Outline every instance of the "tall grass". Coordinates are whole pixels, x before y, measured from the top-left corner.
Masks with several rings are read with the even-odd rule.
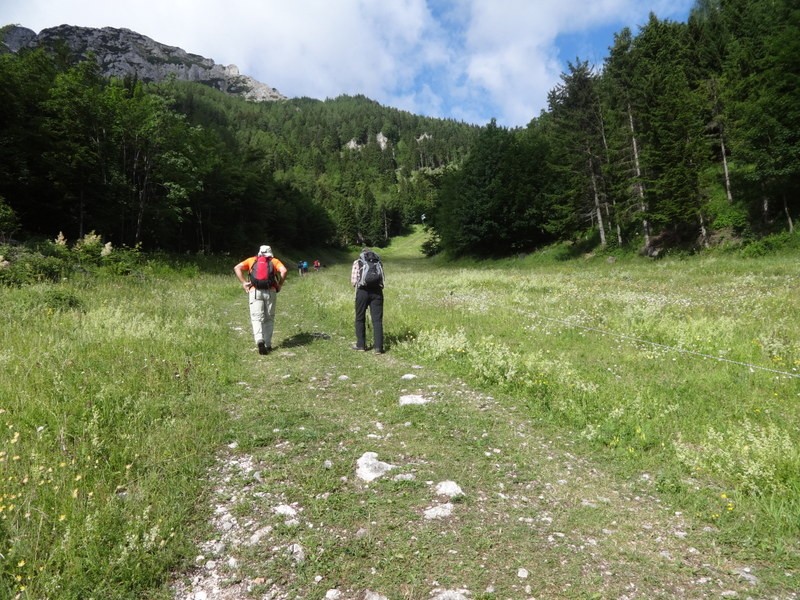
[[[141,278],[107,279],[81,277],[64,283],[0,289],[2,344],[0,351],[0,478],[0,565],[0,598],[134,598],[161,584],[171,568],[184,559],[193,544],[187,526],[204,491],[204,474],[225,430],[224,397],[229,393],[234,369],[229,328],[210,299],[216,294],[224,295],[218,279],[205,275],[199,295],[198,280],[163,266],[164,275]]]
[[[348,284],[350,263],[344,261],[302,279],[294,278],[279,296],[275,344],[286,357],[269,356],[268,364],[294,360],[286,381],[313,397],[320,413],[298,408],[271,386],[285,375],[271,369],[262,377],[250,340],[245,302],[226,265],[212,270],[163,261],[123,276],[71,275],[62,283],[0,288],[0,418],[0,598],[142,598],[162,592],[170,573],[193,556],[194,538],[205,522],[206,470],[223,442],[248,430],[250,446],[264,445],[298,422],[296,444],[310,452],[333,431],[347,431],[353,424],[338,421],[337,404],[354,405],[350,385],[334,386],[336,369],[353,331],[353,294]],[[388,277],[384,323],[389,354],[463,378],[548,430],[564,435],[623,477],[646,474],[666,498],[764,560],[796,565],[800,524],[800,377],[800,268],[795,257],[764,257],[754,260],[714,257],[662,261],[582,259],[567,261],[536,256],[516,260],[449,263],[421,258],[418,241],[402,240],[382,252]],[[409,431],[408,454],[432,452],[452,416],[442,407],[435,407]],[[488,413],[479,424],[464,416],[460,425],[477,439],[494,425]],[[255,398],[238,407],[243,382],[254,389]],[[268,483],[283,485],[292,466],[286,465]],[[460,465],[454,444],[449,460],[466,474],[470,465]],[[327,477],[333,482],[348,472],[337,465]],[[382,504],[387,519],[406,519]],[[511,434],[504,447],[510,454],[518,440]],[[380,381],[396,386],[397,376],[387,373]],[[398,493],[424,492],[398,484]],[[324,360],[322,367],[294,362]],[[351,564],[356,577],[363,564]]]
[[[679,503],[695,507],[700,516],[757,545],[780,545],[800,535],[800,414],[796,409],[800,393],[800,268],[796,256],[772,257],[756,261],[719,257],[653,262],[632,258],[613,262],[585,259],[568,262],[541,262],[537,258],[500,262],[482,262],[449,270],[420,268],[401,253],[393,265],[391,249],[387,254],[387,271],[402,283],[387,290],[388,331],[399,334],[395,351],[433,361],[445,369],[512,398],[536,417],[571,432],[629,472],[654,472],[663,491],[673,493]],[[718,510],[720,496],[725,496],[724,510]]]

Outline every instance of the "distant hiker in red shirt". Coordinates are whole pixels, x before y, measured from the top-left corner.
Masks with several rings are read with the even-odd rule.
[[[249,306],[253,333],[259,354],[266,355],[272,350],[271,342],[273,334],[276,299],[276,295],[285,281],[288,271],[281,261],[274,257],[270,245],[261,245],[257,255],[246,259],[234,266],[234,271],[249,297]]]

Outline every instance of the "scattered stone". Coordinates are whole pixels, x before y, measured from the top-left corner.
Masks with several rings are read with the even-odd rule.
[[[282,516],[293,517],[297,515],[297,510],[289,505],[280,505],[272,509],[275,513]]]
[[[527,569],[523,568],[519,568],[517,574],[518,577],[522,579],[526,579],[529,577],[529,573]]]
[[[291,556],[292,560],[298,565],[302,564],[305,560],[305,552],[302,546],[296,543],[290,545],[287,549],[287,553]]]
[[[406,473],[402,474],[399,474],[393,477],[394,482],[395,481],[412,481],[416,479],[415,475],[411,473]]]
[[[376,592],[371,591],[366,589],[364,596],[364,600],[388,600],[388,598]]]
[[[250,537],[248,541],[248,545],[255,545],[259,543],[262,539],[272,531],[272,526],[267,526],[259,529]]]
[[[759,581],[758,578],[751,573],[751,569],[748,567],[743,567],[738,569],[734,569],[733,573],[738,575],[741,578],[745,580],[752,585],[758,585]]]
[[[406,380],[411,380],[416,378],[417,376],[413,374],[404,374],[401,378],[401,379]]]
[[[345,375],[341,375],[337,378],[341,381],[345,381],[350,379],[349,376]]]
[[[458,590],[446,590],[436,593],[432,598],[432,600],[468,600],[469,591],[462,589]]]
[[[378,455],[374,452],[365,452],[357,461],[357,465],[356,476],[361,479],[368,482],[372,481],[382,476],[390,470],[397,467],[388,463],[382,462],[377,459]]]
[[[341,593],[338,589],[330,589],[326,592],[325,596],[325,600],[339,600],[342,594]]]
[[[452,481],[448,481],[439,482],[436,487],[436,491],[437,495],[443,495],[452,498],[465,495],[459,485]]]
[[[446,503],[427,509],[424,513],[425,519],[430,520],[443,518],[447,518],[452,514],[454,507],[452,503]]]
[[[399,402],[400,406],[413,405],[422,405],[426,404],[430,402],[430,400],[421,395],[417,394],[411,394],[407,395],[400,396]]]

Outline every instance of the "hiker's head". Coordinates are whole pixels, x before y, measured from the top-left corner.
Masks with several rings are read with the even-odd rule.
[[[263,245],[259,247],[258,255],[261,256],[272,257],[273,253],[271,247],[267,245]]]

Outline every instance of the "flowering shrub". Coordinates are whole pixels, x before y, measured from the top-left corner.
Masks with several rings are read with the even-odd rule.
[[[447,360],[457,362],[462,369],[466,369],[470,375],[485,383],[506,388],[539,389],[545,382],[538,369],[539,362],[538,357],[525,357],[511,350],[505,345],[496,341],[490,336],[474,342],[469,341],[463,329],[450,333],[443,329],[434,329],[420,332],[414,341],[416,351],[427,358],[435,360]]]
[[[800,468],[800,450],[796,447],[787,433],[774,424],[764,426],[745,420],[740,428],[732,428],[726,433],[718,431],[712,427],[708,429],[706,442],[699,445],[684,442],[680,434],[674,444],[677,457],[682,464],[696,471],[704,471],[731,480],[744,492],[755,495],[787,492],[791,480]]]
[[[99,265],[101,260],[101,253],[104,247],[101,236],[92,231],[76,242],[73,248],[74,254],[80,263],[86,265]]]
[[[81,271],[102,269],[114,275],[129,275],[141,264],[142,260],[139,246],[132,248],[114,248],[111,242],[103,243],[100,235],[92,232],[80,239],[71,247],[62,232],[52,241],[41,243],[34,246],[0,246],[0,254],[3,258],[0,262],[0,285],[12,285],[16,286],[44,282],[58,282],[70,276],[77,270]]]

